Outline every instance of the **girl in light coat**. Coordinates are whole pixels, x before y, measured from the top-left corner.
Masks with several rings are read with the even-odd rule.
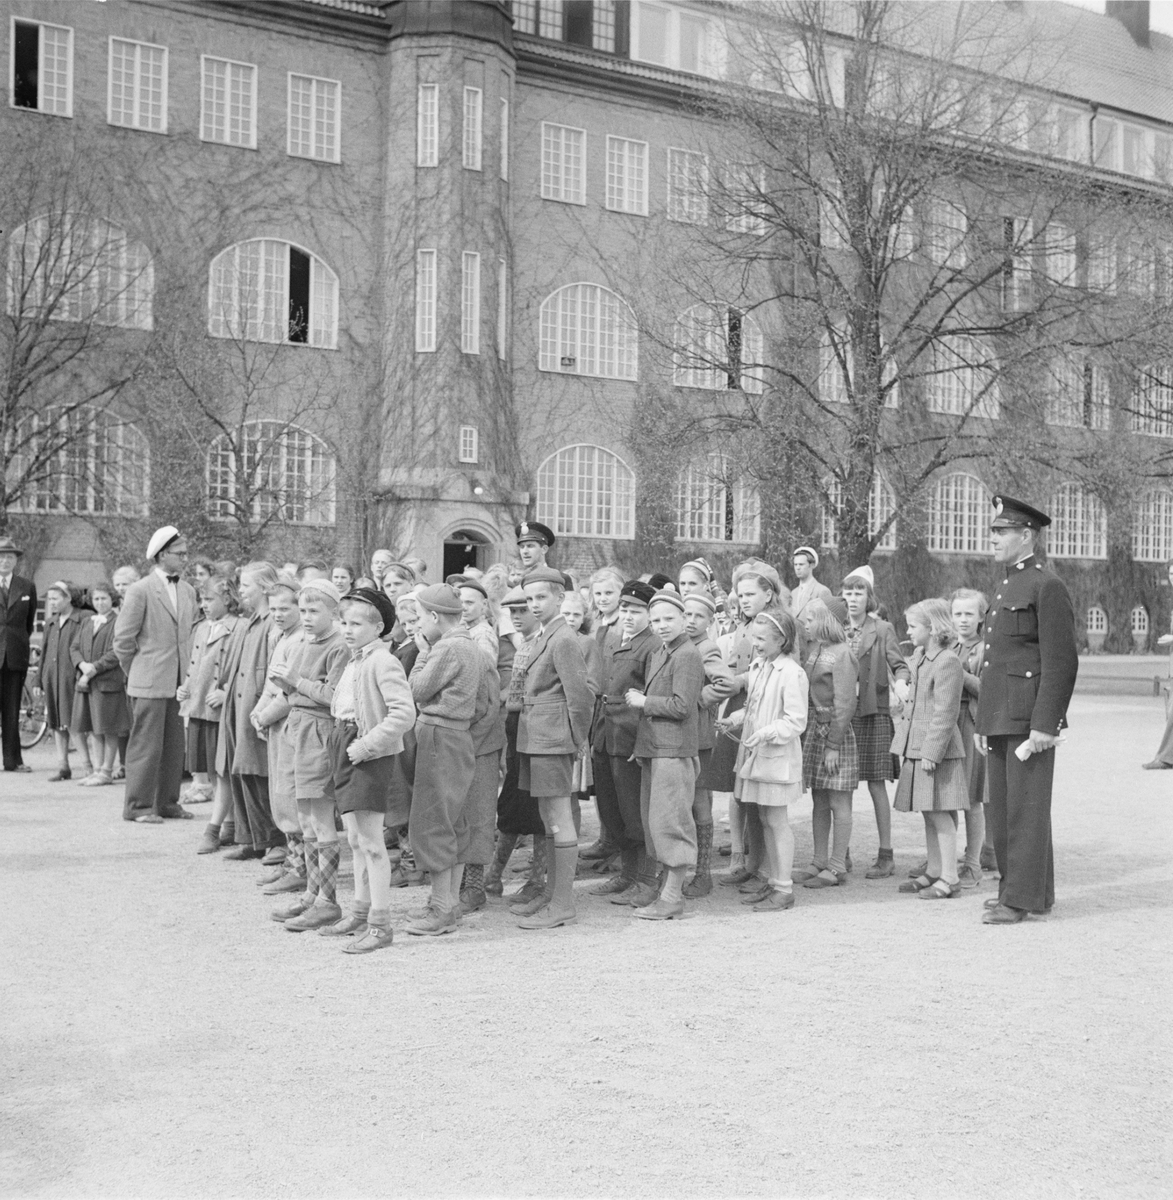
[[[792,617],[776,605],[758,613],[752,622],[751,635],[756,654],[749,670],[746,706],[729,717],[726,728],[742,730],[736,765],[735,796],[741,804],[755,806],[763,828],[768,875],[765,886],[742,901],[756,912],[782,911],[794,906],[791,872],[793,867],[794,839],[788,820],[788,807],[802,795],[803,758],[801,736],[807,725],[809,680],[793,657],[797,631]]]

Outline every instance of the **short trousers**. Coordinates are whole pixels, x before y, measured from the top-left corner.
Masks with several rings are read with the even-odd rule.
[[[347,748],[357,737],[357,726],[350,722],[336,722],[330,730],[328,741],[329,759],[332,767],[330,785],[336,808],[340,814],[357,811],[385,813],[391,782],[392,757],[386,756],[357,763],[351,762],[346,752]]]
[[[573,789],[573,771],[575,755],[531,755],[519,753],[518,786],[536,799],[541,798],[569,796]]]

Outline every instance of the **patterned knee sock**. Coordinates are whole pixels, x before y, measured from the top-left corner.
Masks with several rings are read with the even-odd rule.
[[[305,850],[302,834],[288,834],[288,848],[285,863],[286,870],[302,879],[306,878]]]
[[[464,870],[463,889],[471,891],[484,890],[484,874],[485,868],[483,864],[466,864]]]
[[[318,846],[319,881],[318,894],[319,899],[327,903],[336,903],[336,880],[341,850],[340,843],[335,842]]]
[[[312,903],[318,893],[320,877],[318,843],[315,839],[305,838],[303,844],[304,865],[306,872],[306,890],[303,896]]]

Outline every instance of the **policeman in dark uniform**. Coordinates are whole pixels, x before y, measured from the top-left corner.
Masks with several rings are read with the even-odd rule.
[[[546,525],[536,522],[523,522],[516,526],[516,531],[518,551],[524,573],[547,564],[548,551],[555,544],[555,534]]]
[[[1065,714],[1074,687],[1078,666],[1073,607],[1066,587],[1036,556],[1036,538],[1052,522],[1047,515],[1019,500],[997,495],[993,501],[996,514],[991,527],[995,559],[1005,571],[984,624],[985,652],[976,725],[988,758],[989,820],[1001,879],[998,898],[987,902],[983,923],[1010,924],[1022,921],[1028,913],[1047,913],[1054,904],[1054,881],[1050,815],[1056,739],[1066,724]]]

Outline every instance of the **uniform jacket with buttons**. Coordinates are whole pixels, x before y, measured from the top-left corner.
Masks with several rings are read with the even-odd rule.
[[[1066,724],[1066,713],[1079,668],[1073,608],[1066,586],[1033,555],[1007,568],[983,627],[985,646],[977,719],[977,731],[985,736],[1026,735],[1032,730],[1055,736]]]
[[[699,708],[702,689],[705,684],[705,672],[701,653],[686,634],[682,634],[672,642],[659,647],[649,659],[645,688],[646,704],[639,712],[634,758],[694,758],[698,755]]]
[[[634,751],[639,712],[626,704],[625,696],[629,689],[644,690],[648,661],[660,642],[651,629],[646,627],[625,646],[619,641],[605,643],[604,654],[603,687],[592,734],[592,749],[596,753],[628,759]]]
[[[957,721],[964,692],[964,671],[960,659],[947,647],[932,645],[927,648],[917,648],[911,663],[912,684],[911,715],[901,720],[891,746],[892,752],[905,758],[939,763],[947,759],[964,759],[965,751]]]
[[[30,659],[30,640],[34,627],[37,600],[34,582],[14,573],[10,578],[7,599],[6,610],[0,614],[0,666],[15,671],[28,669]]]
[[[586,664],[577,636],[559,615],[542,629],[535,639],[526,669],[524,701],[518,725],[517,752],[532,755],[553,755],[576,754],[587,738],[594,705],[594,696],[589,687]]]

